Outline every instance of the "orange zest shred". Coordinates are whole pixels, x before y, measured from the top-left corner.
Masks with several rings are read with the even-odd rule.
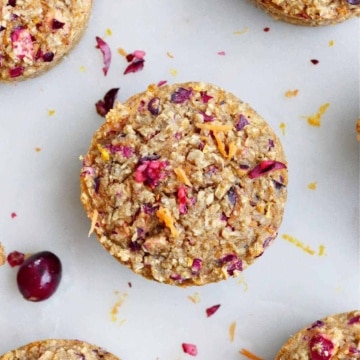
[[[192,187],[192,185],[184,170],[182,168],[178,167],[173,169],[177,177],[181,182],[190,187]]]
[[[230,342],[233,342],[235,337],[236,326],[236,322],[232,322],[229,327],[229,332]]]
[[[241,354],[247,357],[248,359],[253,360],[262,360],[264,359],[257,356],[248,350],[244,348],[243,347],[240,351],[240,355]]]
[[[288,98],[294,97],[297,96],[297,95],[299,91],[300,90],[297,89],[293,90],[289,90],[285,92],[285,96]]]
[[[125,57],[127,54],[127,52],[122,48],[118,48],[117,50],[120,55]]]
[[[319,247],[318,256],[325,256],[327,255],[325,249],[326,251],[325,246],[324,244],[320,244]]]
[[[213,123],[198,123],[194,125],[200,129],[206,130],[217,131],[228,131],[232,130],[233,126],[234,125],[228,124],[223,124],[225,125]]]
[[[89,238],[94,231],[95,227],[98,217],[99,213],[98,215],[98,211],[99,210],[95,209],[92,214],[91,223],[91,225],[88,235]]]
[[[103,147],[99,144],[97,144],[97,147],[99,151],[101,154],[102,159],[105,161],[109,161],[110,159],[110,154],[108,150]]]
[[[172,236],[177,237],[179,234],[174,224],[174,220],[170,212],[167,208],[160,207],[156,212],[156,214],[159,220],[165,224],[165,226],[169,228]]]
[[[229,149],[228,153],[226,152],[225,147],[218,135],[216,131],[215,132],[214,130],[213,135],[216,141],[219,151],[224,157],[225,158],[230,159],[235,155],[237,148],[234,141],[229,144]]]
[[[118,320],[117,316],[119,311],[119,308],[122,306],[128,295],[127,293],[123,293],[113,306],[111,309],[110,313],[111,319],[112,322],[116,322]]]
[[[305,244],[299,240],[287,234],[283,234],[282,237],[285,241],[286,240],[296,246],[303,250],[305,252],[311,255],[315,255],[316,253],[311,247]]]
[[[317,182],[312,182],[307,185],[307,186],[309,190],[316,190],[317,184]]]
[[[286,124],[283,122],[281,122],[279,127],[280,127],[281,130],[283,135],[285,135]]]
[[[321,105],[317,113],[314,114],[308,117],[306,117],[309,124],[309,125],[317,127],[320,127],[321,123],[321,119],[322,117],[325,113],[327,109],[330,105],[329,103],[324,103],[326,104]]]

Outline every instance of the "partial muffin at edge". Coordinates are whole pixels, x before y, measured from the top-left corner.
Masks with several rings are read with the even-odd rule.
[[[12,82],[35,77],[52,68],[76,45],[83,35],[91,13],[92,0],[52,0],[12,1],[0,0],[0,82]]]
[[[248,105],[232,94],[214,85],[194,82],[157,87],[153,84],[145,91],[130,98],[124,104],[118,103],[108,114],[105,122],[94,134],[89,151],[84,158],[81,173],[81,200],[92,223],[98,239],[108,252],[135,272],[147,278],[169,284],[184,285],[203,285],[237,275],[255,260],[276,237],[283,215],[287,191],[287,168],[285,156],[280,141],[267,123]]]
[[[86,360],[121,360],[101,347],[78,340],[48,339],[46,340],[36,341],[10,351],[0,356],[0,360],[37,360],[40,358],[56,360],[77,360],[80,358]]]
[[[332,315],[317,321],[293,335],[289,339],[280,350],[275,359],[276,360],[318,360],[322,359],[327,360],[341,360],[360,359],[360,310],[353,311]]]
[[[360,17],[360,1],[356,0],[325,0],[321,1],[315,0],[253,0],[256,6],[262,9],[276,19],[297,25],[312,26],[320,26],[340,23],[353,17]]]

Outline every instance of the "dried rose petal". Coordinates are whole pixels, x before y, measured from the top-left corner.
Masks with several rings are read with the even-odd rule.
[[[132,62],[134,59],[143,60],[146,54],[143,50],[136,50],[132,53],[130,53],[126,55],[126,59],[128,62]]]
[[[20,265],[24,262],[25,258],[25,254],[17,251],[13,251],[8,254],[7,259],[8,262],[11,267],[19,266]]]
[[[33,39],[31,35],[29,30],[22,27],[17,27],[11,34],[11,38],[13,49],[14,54],[21,60],[25,58],[33,60],[34,56],[34,48]]]
[[[100,178],[99,176],[95,178],[94,181],[94,190],[97,195],[99,193],[100,185]]]
[[[149,102],[147,107],[150,113],[154,115],[158,115],[160,111],[160,101],[159,97],[153,97]]]
[[[175,103],[176,104],[181,104],[188,100],[190,97],[192,93],[192,89],[186,89],[181,87],[171,94],[171,102]]]
[[[321,334],[316,334],[310,339],[309,344],[309,348],[311,360],[330,360],[332,356],[332,352],[334,348],[334,345],[331,340],[328,339]]]
[[[251,170],[250,170],[248,174],[251,179],[254,179],[262,176],[272,171],[283,169],[286,169],[286,165],[284,163],[273,160],[265,160],[263,161],[262,161],[256,166]]]
[[[143,206],[143,210],[145,214],[149,215],[153,215],[158,210],[159,206],[154,206],[151,204],[144,204]]]
[[[65,23],[63,22],[61,22],[54,18],[51,23],[51,26],[53,30],[55,30],[62,29],[64,27]]]
[[[185,214],[188,212],[188,208],[187,205],[190,202],[188,198],[187,197],[187,193],[186,195],[187,190],[185,186],[180,186],[177,193],[177,197],[179,204],[179,210],[180,214]]]
[[[108,91],[107,92],[102,100],[100,100],[95,104],[97,113],[101,116],[104,116],[113,108],[116,97],[119,90],[119,88],[113,88]]]
[[[170,277],[172,280],[178,281],[182,281],[183,279],[180,274],[171,274]]]
[[[351,5],[360,5],[360,0],[345,0]]]
[[[85,176],[89,175],[91,176],[95,175],[95,168],[88,166],[84,166],[82,169],[81,176]]]
[[[162,80],[158,82],[157,86],[160,87],[166,84],[168,82],[166,80]]]
[[[358,316],[355,316],[349,319],[348,324],[349,325],[351,325],[356,324],[360,322],[360,315],[356,315]]]
[[[210,122],[214,120],[214,116],[212,115],[208,115],[204,112],[200,112],[201,115],[203,116],[204,122]]]
[[[274,141],[271,139],[269,139],[268,142],[268,151],[270,151],[275,145],[274,146]]]
[[[131,73],[135,73],[143,69],[145,60],[141,59],[142,60],[136,60],[129,64],[125,70],[124,73],[125,75]]]
[[[8,5],[14,7],[16,6],[16,0],[8,0],[7,6]]]
[[[263,248],[267,248],[269,246],[273,239],[273,237],[270,237],[266,238],[263,244]]]
[[[130,158],[133,154],[134,153],[134,149],[128,146],[124,146],[124,145],[119,144],[117,145],[110,145],[109,147],[110,153],[114,154],[119,153],[121,153],[122,156],[126,158]]]
[[[236,130],[238,131],[242,130],[245,126],[249,124],[249,121],[248,120],[244,115],[240,114],[239,118],[235,125]]]
[[[201,99],[203,103],[209,103],[207,102],[213,98],[213,96],[207,95],[207,92],[205,91],[200,91],[200,93]]]
[[[53,61],[54,57],[54,53],[52,52],[49,52],[45,53],[42,57],[43,61],[45,62],[49,62]]]
[[[319,60],[315,59],[311,59],[311,63],[315,65],[317,65],[319,62]]]
[[[360,349],[358,349],[354,347],[349,347],[349,353],[352,354],[360,354]]]
[[[97,44],[96,48],[100,49],[101,53],[102,51],[104,65],[103,70],[104,75],[106,76],[110,66],[111,62],[111,50],[107,43],[102,39],[100,37],[96,36],[96,40]]]
[[[197,356],[198,352],[197,350],[197,346],[195,344],[183,343],[182,344],[182,348],[184,352],[184,353],[188,354],[192,356]]]
[[[235,271],[241,271],[243,270],[242,265],[242,260],[238,258],[238,256],[234,254],[228,254],[226,255],[220,259],[220,263],[221,265],[226,264],[228,264],[227,269],[228,274],[231,276],[233,276]]]
[[[198,274],[202,267],[202,260],[198,258],[194,258],[192,264],[191,269],[193,274]]]
[[[1,25],[0,26],[0,32],[1,32],[3,31],[7,28]]]
[[[321,327],[326,324],[323,322],[325,321],[319,320],[315,321],[308,329],[312,329],[316,328]]]
[[[214,305],[206,309],[207,318],[208,317],[209,317],[213,315],[220,307],[222,305],[218,304],[216,305]]]
[[[15,78],[21,76],[23,73],[25,69],[24,67],[18,66],[19,67],[15,67],[11,69],[9,69],[9,74],[11,78]]]

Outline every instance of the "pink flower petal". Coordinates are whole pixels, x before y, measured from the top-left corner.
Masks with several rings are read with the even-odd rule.
[[[111,50],[107,43],[102,39],[100,37],[96,37],[96,40],[97,44],[96,48],[99,48],[103,55],[104,66],[103,69],[104,75],[106,76],[110,66],[111,60]]]
[[[209,317],[213,315],[220,307],[222,305],[218,304],[216,305],[214,305],[206,309],[207,318],[208,317]]]
[[[197,350],[197,346],[195,344],[183,343],[182,342],[182,346],[184,353],[188,354],[192,356],[197,356],[198,351]]]
[[[221,56],[225,56],[225,52],[223,51],[219,51],[217,54]]]
[[[284,163],[273,160],[266,160],[262,161],[256,166],[251,170],[250,170],[248,174],[251,179],[254,179],[262,176],[268,173],[273,171],[282,169],[286,169],[286,165]]]
[[[102,100],[97,101],[95,105],[96,109],[96,110],[99,115],[104,117],[112,108],[114,104],[119,88],[113,88],[108,91],[107,92]]]
[[[31,34],[29,30],[22,27],[17,27],[11,34],[11,38],[13,50],[14,54],[21,60],[25,58],[28,59],[33,60],[35,56],[34,49],[33,39]]]
[[[167,80],[162,80],[158,82],[157,86],[160,87],[166,84],[167,82]]]

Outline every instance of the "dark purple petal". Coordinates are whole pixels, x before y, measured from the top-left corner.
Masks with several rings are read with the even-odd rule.
[[[192,93],[192,89],[187,89],[180,87],[175,91],[175,92],[171,94],[171,102],[175,103],[176,104],[181,104],[188,100],[190,97]]]
[[[267,248],[269,246],[273,239],[273,237],[270,237],[266,238],[263,244],[263,248]]]
[[[151,204],[144,204],[143,206],[143,210],[145,214],[150,215],[154,215],[157,210],[158,210],[159,206],[155,205],[155,206]]]
[[[7,6],[8,5],[14,7],[16,6],[16,0],[8,0]]]
[[[0,32],[1,32],[3,31],[7,28],[1,25],[0,26]]]
[[[96,39],[97,44],[96,48],[100,49],[101,53],[102,51],[104,65],[103,70],[104,75],[106,76],[110,66],[111,60],[111,50],[107,43],[104,40],[97,36]]]
[[[98,193],[100,188],[100,177],[96,177],[94,180],[94,189],[95,193]]]
[[[242,266],[242,262],[241,259],[237,259],[239,260],[233,262],[227,267],[227,271],[230,276],[233,276],[235,271],[241,271],[243,270]]]
[[[347,2],[351,5],[360,5],[360,0],[347,0]]]
[[[143,69],[145,60],[143,59],[139,60],[136,60],[129,64],[126,69],[125,68],[124,74],[135,73]]]
[[[239,168],[243,170],[246,170],[250,168],[250,166],[245,164],[240,164]]]
[[[141,250],[141,245],[137,242],[135,242],[131,241],[129,245],[129,248],[131,252],[137,252],[137,251]]]
[[[354,347],[350,346],[349,349],[349,353],[352,354],[360,354],[360,349],[358,349]]]
[[[57,30],[63,28],[65,24],[64,22],[61,22],[54,18],[52,21],[51,25],[53,30]]]
[[[325,325],[325,324],[322,320],[318,320],[314,322],[307,330],[321,327]]]
[[[234,187],[231,187],[228,192],[227,195],[228,195],[228,199],[231,205],[234,206],[237,200],[237,195],[235,191]]]
[[[44,62],[52,62],[54,58],[54,53],[52,52],[45,52],[47,53],[43,54],[42,58]]]
[[[286,169],[286,165],[284,163],[273,160],[265,160],[263,161],[262,161],[256,166],[251,170],[250,170],[248,174],[251,179],[254,179],[262,176],[272,171],[283,169]]]
[[[236,130],[238,131],[242,130],[245,126],[249,124],[249,121],[248,120],[244,115],[240,114],[239,118],[235,125]]]
[[[116,97],[119,90],[119,88],[111,88],[105,95],[103,99],[96,102],[95,107],[96,105],[96,110],[99,115],[104,117],[109,111],[113,108]]]
[[[268,142],[268,151],[270,151],[275,145],[274,146],[274,141],[271,139],[269,139]]]
[[[154,115],[158,115],[160,111],[160,101],[159,97],[155,97],[151,99],[148,104],[148,107],[147,107],[150,113]]]
[[[358,316],[355,316],[350,319],[349,318],[348,325],[351,325],[356,324],[360,322],[360,315],[356,315]]]

